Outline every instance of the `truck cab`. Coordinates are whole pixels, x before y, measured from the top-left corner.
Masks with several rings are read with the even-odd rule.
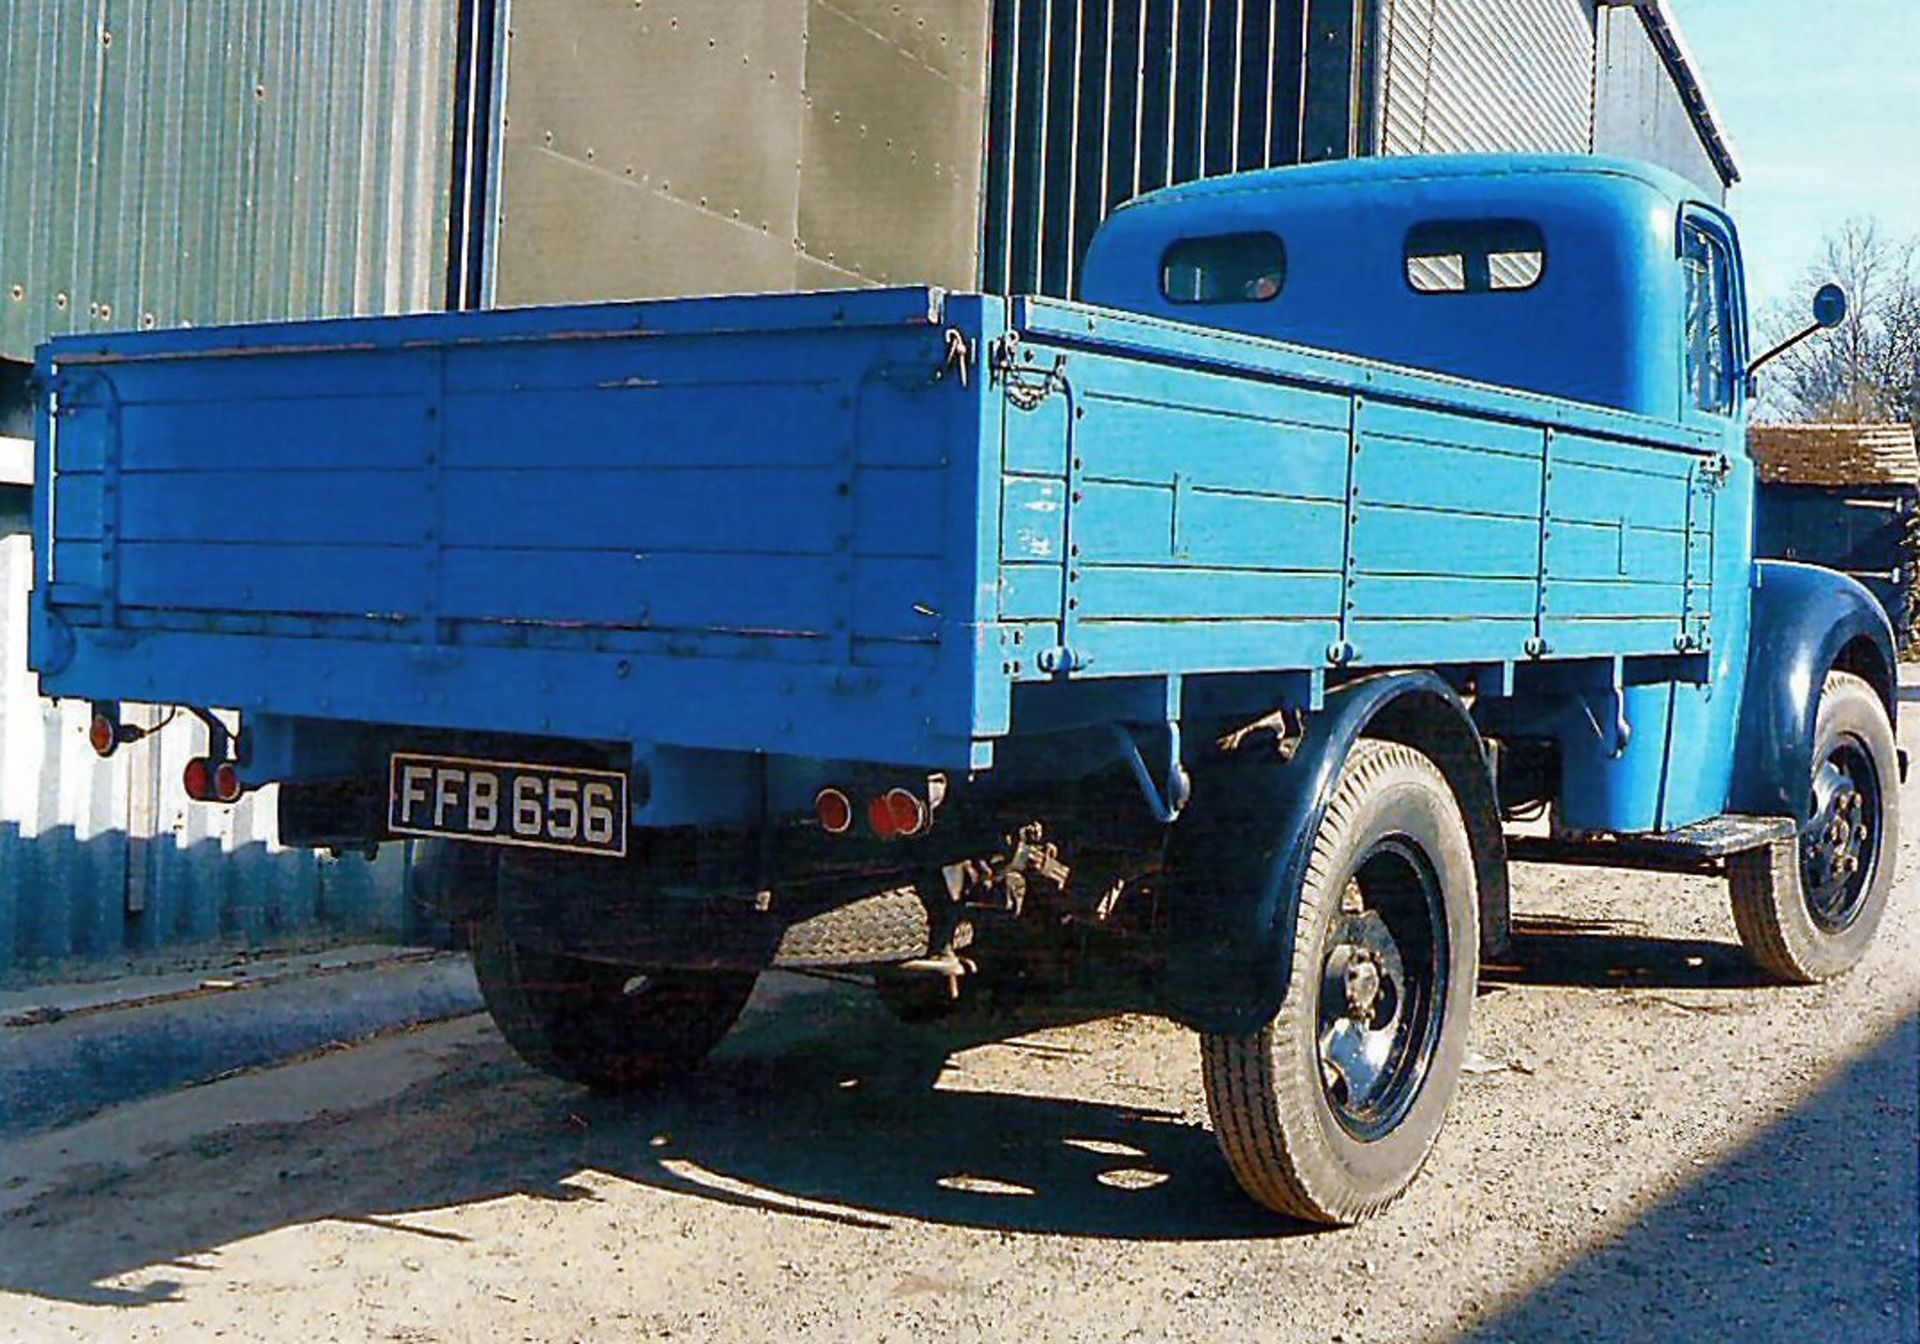
[[[1722,875],[1745,947],[1770,975],[1807,982],[1843,973],[1865,952],[1889,899],[1898,838],[1893,632],[1870,594],[1839,574],[1753,559],[1753,475],[1743,439],[1748,351],[1738,239],[1730,219],[1674,176],[1591,158],[1371,159],[1224,178],[1152,194],[1117,211],[1092,243],[1079,302],[911,289],[670,301],[70,338],[41,349],[32,659],[47,694],[89,699],[101,756],[136,750],[147,731],[124,707],[167,703],[203,742],[181,786],[206,807],[275,789],[283,842],[346,849],[413,840],[424,899],[472,928],[477,973],[503,1035],[533,1065],[604,1091],[656,1086],[699,1063],[769,967],[858,970],[904,1015],[947,1009],[1013,958],[1099,936],[1147,955],[1153,1008],[1195,1028],[1222,1152],[1252,1198],[1296,1218],[1350,1223],[1392,1203],[1425,1162],[1458,1080],[1480,960],[1506,949],[1510,858]]]

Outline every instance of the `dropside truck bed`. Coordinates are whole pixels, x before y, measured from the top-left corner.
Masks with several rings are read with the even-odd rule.
[[[1022,729],[1026,687],[1094,682],[1272,673],[1317,675],[1410,664],[1493,668],[1597,657],[1647,661],[1651,676],[1695,676],[1713,642],[1712,589],[1743,549],[1715,513],[1726,465],[1704,434],[1622,413],[1047,300],[1004,301],[913,289],[853,294],[660,302],[58,340],[42,354],[53,414],[43,439],[33,656],[50,695],[221,705],[264,720],[341,721],[963,770],[991,765],[996,742]]]

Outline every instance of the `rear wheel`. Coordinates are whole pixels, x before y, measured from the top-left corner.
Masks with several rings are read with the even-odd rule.
[[[1791,983],[1813,983],[1840,975],[1857,963],[1869,946],[1885,911],[1898,849],[1897,748],[1884,707],[1871,685],[1851,673],[1833,672],[1824,683],[1816,723],[1810,814],[1797,841],[1783,841],[1729,860],[1731,906],[1743,946],[1762,970]]]
[[[690,1071],[718,1044],[743,1010],[757,979],[752,972],[667,970],[648,972],[557,955],[516,944],[506,937],[497,912],[476,921],[471,934],[476,975],[492,1018],[512,1048],[532,1067],[604,1094],[628,1093]]]
[[[1209,1110],[1219,1142],[1239,1182],[1257,1201],[1278,1212],[1318,1223],[1351,1224],[1388,1206],[1410,1186],[1437,1138],[1464,1059],[1478,959],[1477,887],[1468,834],[1460,809],[1441,771],[1426,755],[1402,745],[1364,739],[1350,752],[1313,845],[1295,924],[1291,976],[1281,1008],[1267,1026],[1247,1036],[1203,1035],[1203,1074]]]

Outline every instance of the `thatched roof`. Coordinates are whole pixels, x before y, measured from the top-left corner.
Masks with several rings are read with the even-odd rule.
[[[1913,426],[1884,424],[1829,424],[1825,425],[1755,425],[1749,429],[1749,445],[1759,480],[1768,483],[1838,487],[1867,485],[1920,486],[1920,460]]]

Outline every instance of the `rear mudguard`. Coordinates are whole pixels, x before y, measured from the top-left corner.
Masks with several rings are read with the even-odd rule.
[[[1750,650],[1739,725],[1729,811],[1800,819],[1809,815],[1813,741],[1821,687],[1827,674],[1838,666],[1860,674],[1872,683],[1897,728],[1897,665],[1893,630],[1885,611],[1866,588],[1845,575],[1818,567],[1789,562],[1758,561],[1753,599]]]
[[[1175,1020],[1209,1034],[1247,1034],[1265,1025],[1278,1010],[1291,972],[1294,925],[1311,847],[1349,751],[1363,735],[1402,742],[1430,755],[1450,780],[1468,825],[1478,877],[1483,956],[1504,953],[1509,937],[1508,894],[1504,845],[1484,745],[1465,705],[1451,687],[1429,672],[1405,672],[1365,678],[1330,692],[1289,759],[1251,748],[1207,762],[1196,770],[1192,803],[1170,832],[1167,871],[1168,952],[1160,1009]]]

